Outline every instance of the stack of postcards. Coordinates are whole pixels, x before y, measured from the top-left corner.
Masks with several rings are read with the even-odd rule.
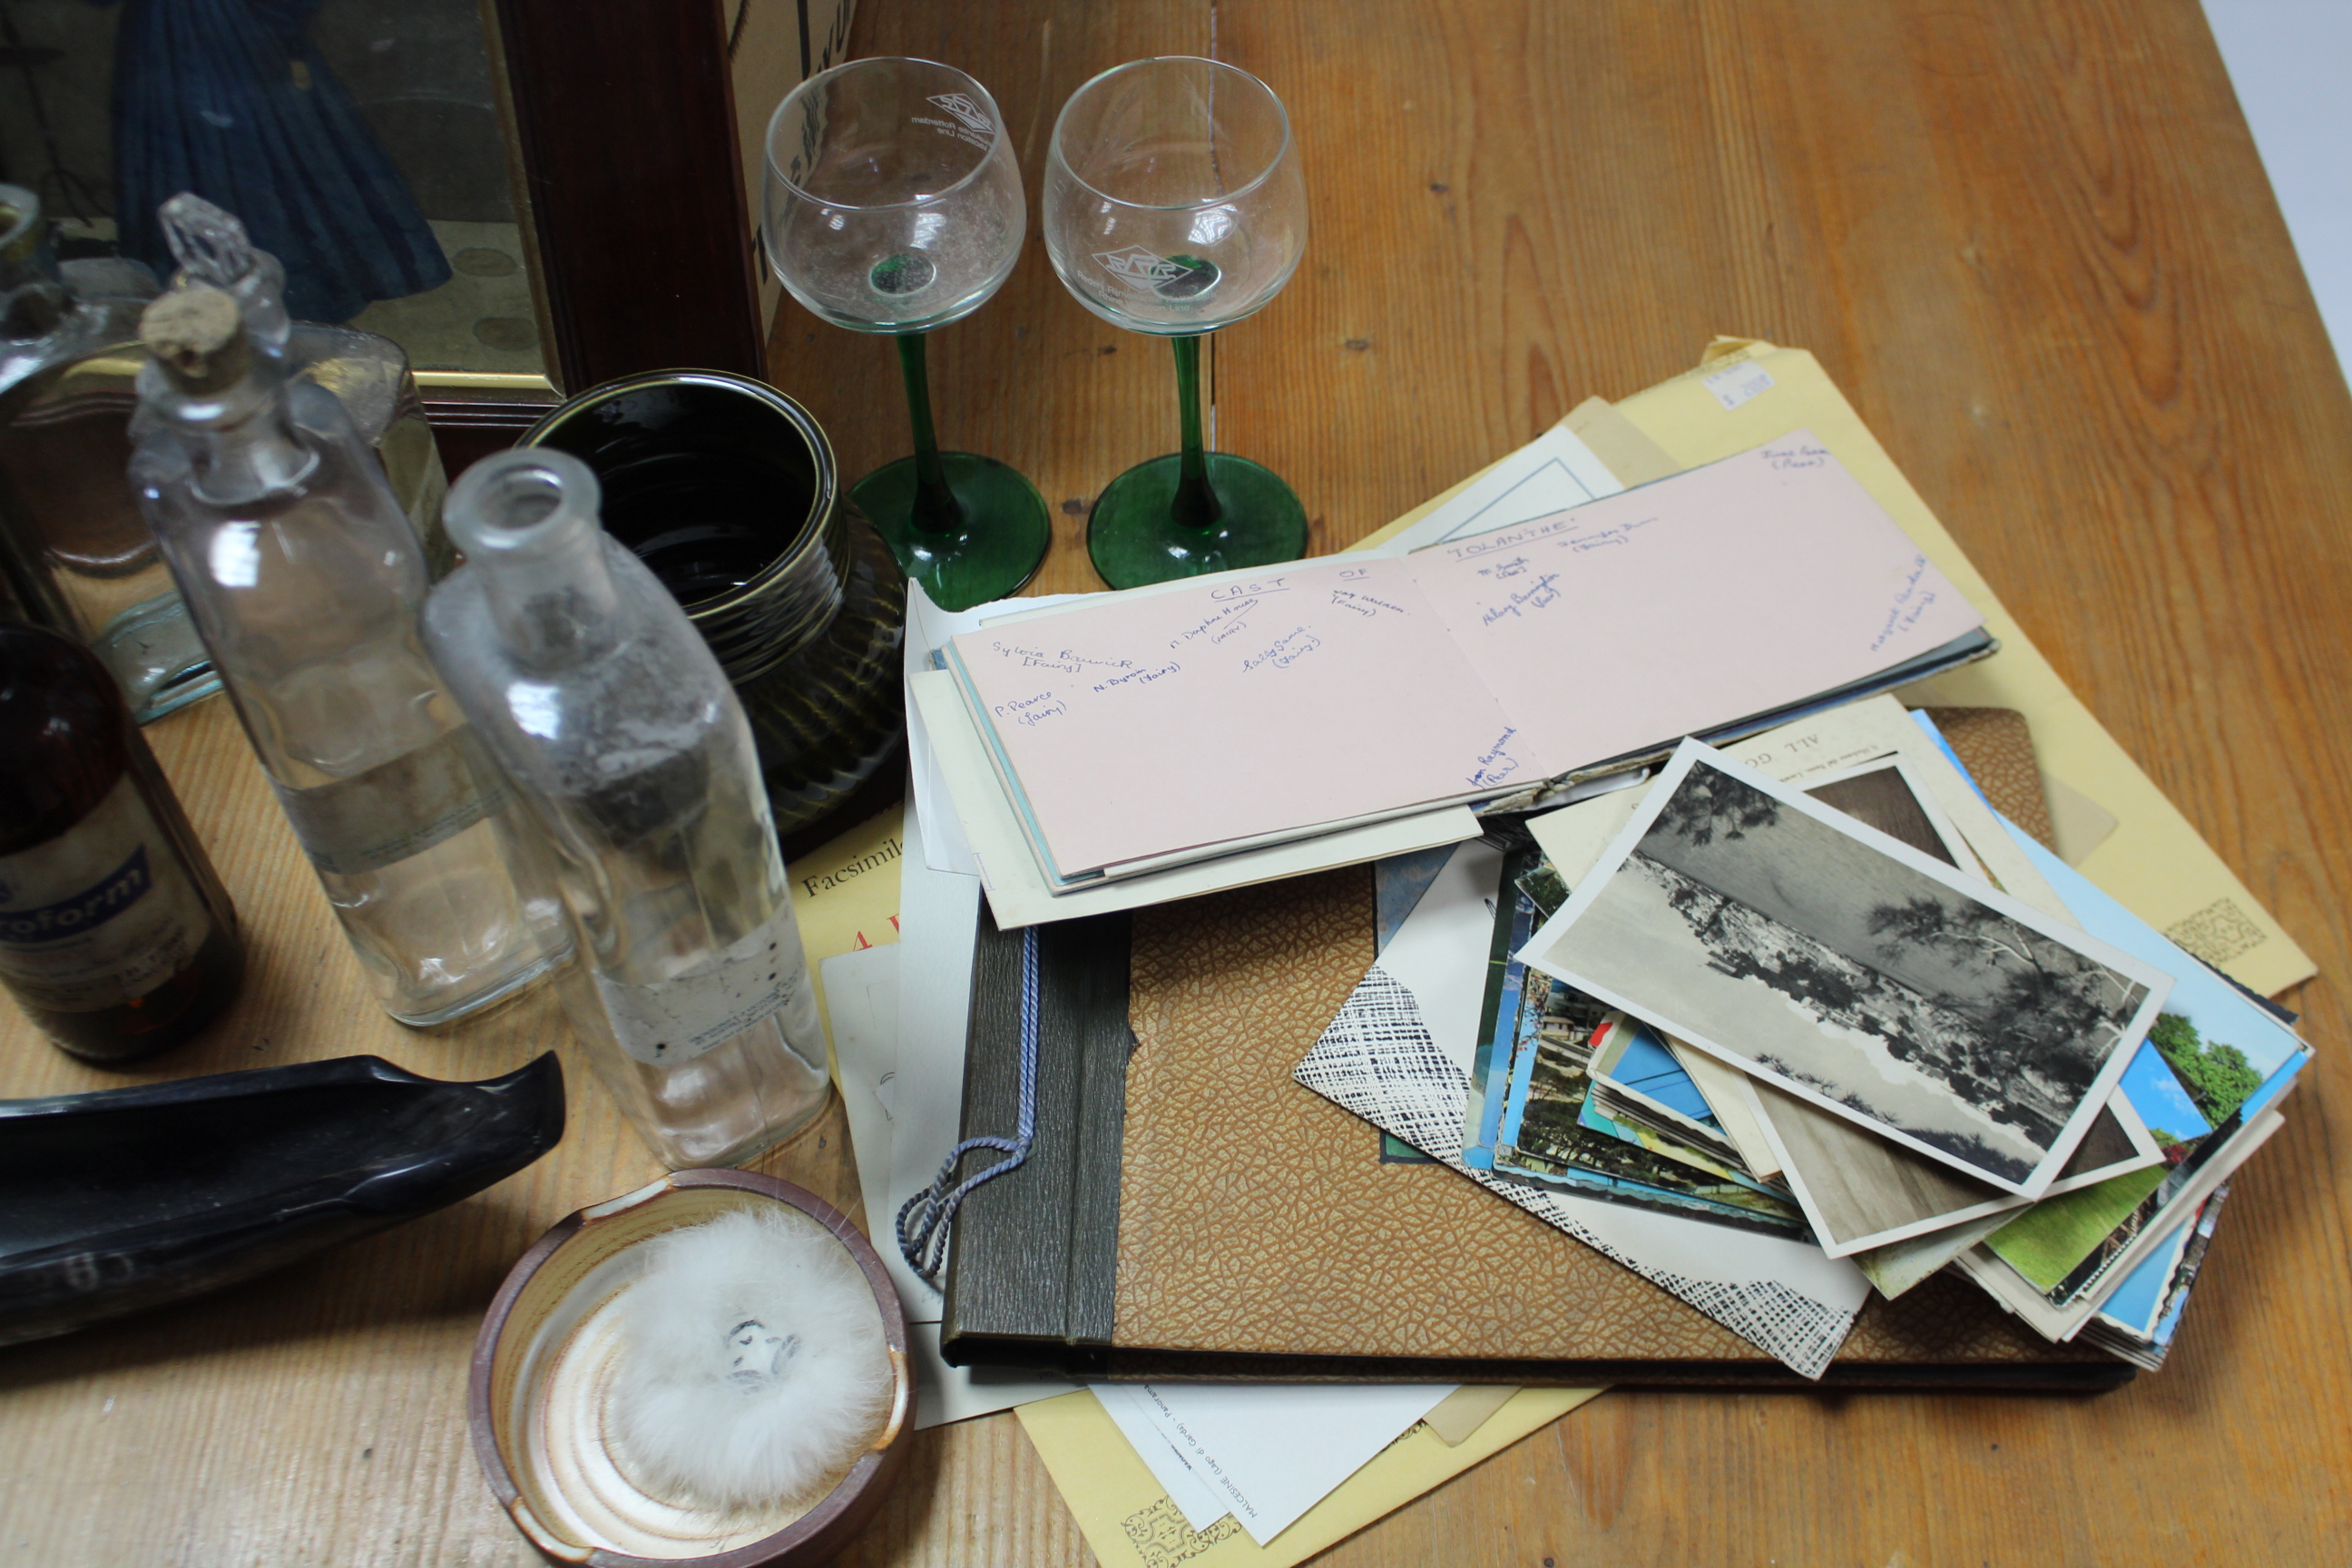
[[[1927,719],[1882,697],[1717,751],[1691,741],[1643,784],[1531,817],[1475,868],[1454,865],[1492,898],[1487,984],[1467,1050],[1423,1054],[1462,1062],[1470,1091],[1460,1122],[1409,1110],[1395,1066],[1358,1071],[1362,1036],[1346,1013],[1297,1072],[1303,1081],[1560,1226],[1583,1235],[1595,1199],[1617,1208],[1608,1250],[1646,1273],[1687,1274],[1695,1222],[1814,1300],[1835,1300],[1827,1261],[1892,1299],[1944,1268],[1960,1272],[2050,1341],[2084,1340],[2151,1370],[2163,1361],[2233,1171],[2281,1126],[2280,1102],[2310,1058],[2286,1015],[2159,935],[1990,806]],[[1446,1002],[1403,941],[1373,977],[1392,1016],[1401,985],[1433,1036],[1468,1005]]]

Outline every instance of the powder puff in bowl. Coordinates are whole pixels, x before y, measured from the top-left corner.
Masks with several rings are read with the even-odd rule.
[[[835,1555],[869,1519],[907,1459],[915,1395],[903,1313],[884,1266],[863,1237],[834,1208],[792,1184],[747,1172],[684,1171],[560,1221],[513,1267],[476,1341],[468,1394],[474,1445],[493,1492],[527,1538],[550,1561],[604,1567],[740,1568],[820,1563]]]

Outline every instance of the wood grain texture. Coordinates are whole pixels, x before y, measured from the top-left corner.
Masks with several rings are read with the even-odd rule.
[[[2292,996],[2322,1055],[2279,1137],[2239,1182],[2171,1366],[2099,1400],[1611,1394],[1331,1551],[1329,1564],[2343,1562],[2352,1547],[2352,1242],[2347,1153],[2332,1131],[2352,1084],[2341,984],[2350,946],[2352,406],[2195,0],[1159,0],[1110,6],[1064,0],[873,0],[860,8],[854,52],[922,54],[971,69],[1005,108],[1034,195],[1055,110],[1088,74],[1137,55],[1210,50],[1264,75],[1294,110],[1314,210],[1307,260],[1284,299],[1212,342],[1216,439],[1291,478],[1332,549],[1526,440],[1591,393],[1616,398],[1689,367],[1716,331],[1811,348],[2070,683],[2316,960],[2324,976]],[[475,1473],[461,1419],[466,1346],[497,1279],[545,1224],[651,1177],[653,1166],[572,1058],[572,1131],[554,1156],[444,1214],[159,1316],[0,1354],[0,1562],[49,1564],[521,1564],[530,1560]],[[563,1033],[543,997],[447,1036],[403,1032],[373,1009],[227,713],[215,705],[159,725],[153,738],[253,931],[255,977],[231,1021],[142,1079],[369,1050],[440,1077],[504,1072]],[[1035,232],[1004,292],[932,345],[942,439],[1018,464],[1057,509],[1044,589],[1095,586],[1079,536],[1085,505],[1121,468],[1175,442],[1166,351],[1103,325],[1062,293]],[[908,1477],[844,1562],[863,1565],[1083,1563],[1089,1553],[1015,1424],[1000,1416],[921,1436]],[[906,419],[887,345],[822,326],[787,300],[771,344],[773,379],[818,412],[853,475],[907,449]],[[61,1058],[0,1019],[0,1094],[46,1093],[121,1081]],[[762,1166],[852,1198],[836,1119]]]
[[[474,1080],[510,1071],[549,1047],[562,1053],[567,1079],[567,1131],[559,1149],[512,1178],[453,1207],[226,1290],[100,1328],[0,1352],[0,1563],[523,1564],[538,1561],[497,1507],[479,1474],[464,1426],[466,1363],[482,1314],[510,1264],[557,1218],[654,1180],[661,1167],[611,1107],[544,987],[481,1019],[427,1033],[394,1025],[376,1005],[226,701],[211,701],[149,727],[147,735],[236,904],[250,958],[244,990],[226,1016],[194,1043],[123,1071],[83,1066],[46,1045],[12,1007],[0,1021],[0,1092],[12,1097],[63,1093],[354,1054],[374,1054],[427,1077]],[[753,1167],[797,1183],[855,1217],[862,1212],[837,1098],[817,1123]]]

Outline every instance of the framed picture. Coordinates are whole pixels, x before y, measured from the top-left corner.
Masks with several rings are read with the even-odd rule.
[[[287,264],[290,313],[383,333],[407,350],[450,473],[511,439],[569,392],[635,371],[689,364],[761,376],[775,294],[756,244],[761,137],[772,107],[796,81],[845,57],[853,0],[296,0],[288,5],[185,6],[169,0],[6,0],[0,39],[0,178],[37,192],[65,258],[125,257],[167,278],[172,268],[152,209],[177,190],[193,189],[242,217],[257,244]]]

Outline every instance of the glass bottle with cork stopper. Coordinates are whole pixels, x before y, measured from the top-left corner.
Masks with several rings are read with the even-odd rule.
[[[397,1021],[421,1026],[447,1022],[489,1006],[560,965],[572,948],[560,901],[499,777],[423,649],[418,621],[427,585],[422,545],[339,402],[317,385],[289,381],[278,358],[255,352],[235,300],[215,288],[188,284],[152,302],[142,323],[151,360],[139,377],[145,432],[131,467],[133,488],[262,764],[382,1004]]]

